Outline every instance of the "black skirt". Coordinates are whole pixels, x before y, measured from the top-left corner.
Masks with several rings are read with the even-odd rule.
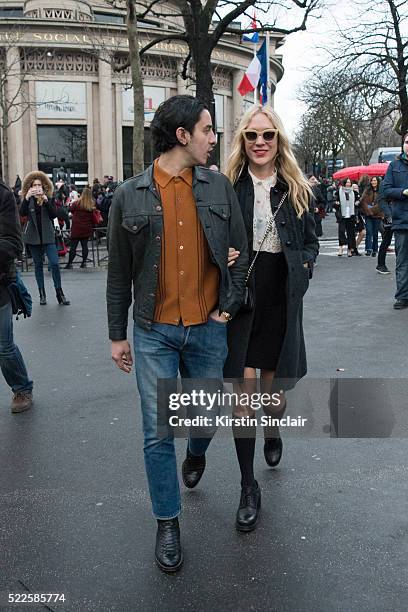
[[[286,331],[286,294],[287,266],[285,257],[283,253],[276,253],[260,252],[257,259],[253,270],[255,285],[255,309],[245,366],[260,369],[276,370],[277,365]]]

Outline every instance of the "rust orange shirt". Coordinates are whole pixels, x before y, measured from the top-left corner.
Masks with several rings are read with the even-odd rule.
[[[163,235],[154,321],[169,324],[178,325],[181,321],[185,326],[199,324],[206,322],[210,313],[215,309],[218,303],[219,287],[219,274],[217,266],[211,262],[208,245],[198,215],[192,188],[192,168],[185,169],[179,176],[172,176],[159,167],[156,160],[154,166],[154,178],[161,197],[163,213]]]

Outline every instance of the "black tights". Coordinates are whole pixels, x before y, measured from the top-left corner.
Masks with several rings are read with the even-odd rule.
[[[241,486],[251,486],[255,483],[254,468],[254,458],[256,438],[256,426],[249,426],[243,427],[234,424],[232,428],[237,456],[241,473]],[[278,410],[264,410],[265,414],[278,418],[282,417],[286,408],[286,401],[283,400],[284,404],[282,408]],[[279,437],[279,428],[265,428],[265,438]],[[270,392],[270,382],[269,389],[261,392]],[[266,384],[261,382],[261,388]]]
[[[82,252],[82,258],[83,262],[86,262],[88,255],[89,251],[88,246],[88,239],[86,238],[84,239],[71,239],[69,257],[69,263],[73,262],[76,256],[76,250],[79,242],[81,242]]]

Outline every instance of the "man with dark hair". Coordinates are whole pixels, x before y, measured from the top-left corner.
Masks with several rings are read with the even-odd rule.
[[[13,339],[13,327],[12,308],[9,294],[6,287],[8,283],[16,279],[16,271],[14,262],[15,258],[21,255],[23,248],[21,230],[16,203],[12,191],[0,180],[0,366],[3,376],[14,393],[10,411],[17,413],[28,410],[32,405],[32,394],[33,382],[29,380],[25,364],[21,354]]]
[[[109,336],[112,342],[112,358],[120,369],[129,374],[133,363],[130,346],[126,338],[128,310],[133,298],[135,368],[143,417],[145,463],[154,517],[158,522],[155,554],[158,565],[164,572],[173,572],[179,569],[182,563],[178,517],[181,505],[173,437],[159,438],[157,430],[157,379],[176,379],[179,371],[184,378],[222,379],[223,366],[227,354],[226,325],[239,309],[243,298],[248,259],[246,231],[234,190],[225,176],[204,168],[216,143],[210,113],[202,102],[190,96],[174,96],[160,105],[151,124],[153,142],[160,155],[148,169],[120,185],[115,192],[109,218],[108,237],[109,259],[107,290]],[[186,456],[182,470],[184,484],[191,489],[197,485],[206,467],[205,453],[211,437],[189,437]],[[229,244],[235,245],[241,255],[229,269],[227,264]]]
[[[380,187],[380,195],[388,201],[391,207],[392,221],[391,230],[394,231],[396,262],[396,280],[397,290],[395,296],[395,301],[393,308],[398,310],[408,308],[408,133],[404,135],[402,146],[402,152],[396,160],[392,161],[389,165],[385,176]]]

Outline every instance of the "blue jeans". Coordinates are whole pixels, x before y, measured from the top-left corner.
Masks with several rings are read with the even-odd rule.
[[[14,393],[25,391],[31,392],[33,387],[33,382],[29,380],[25,364],[22,356],[18,348],[14,343],[13,334],[13,323],[11,302],[0,307],[0,367],[7,384],[9,385]]]
[[[58,252],[55,243],[40,245],[29,245],[33,258],[35,269],[35,275],[37,283],[39,289],[44,289],[43,257],[44,252],[46,253],[51,271],[55,289],[61,288],[61,279],[58,256]]]
[[[367,216],[365,219],[366,223],[366,227],[365,250],[370,251],[377,253],[378,251],[378,235],[381,219],[376,218],[372,218]]]
[[[226,324],[216,322],[210,318],[207,323],[184,327],[181,323],[177,326],[159,323],[154,323],[150,332],[136,325],[134,331],[135,372],[141,401],[143,423],[145,464],[153,512],[157,519],[169,519],[178,516],[181,510],[181,502],[173,437],[159,438],[157,430],[157,379],[176,379],[179,371],[184,378],[206,378],[222,380],[224,363],[227,355],[227,347]],[[190,437],[188,445],[191,453],[198,456],[204,454],[212,437],[200,438]]]
[[[394,299],[408,301],[408,230],[395,230],[394,232],[396,259],[396,280],[397,290]]]

